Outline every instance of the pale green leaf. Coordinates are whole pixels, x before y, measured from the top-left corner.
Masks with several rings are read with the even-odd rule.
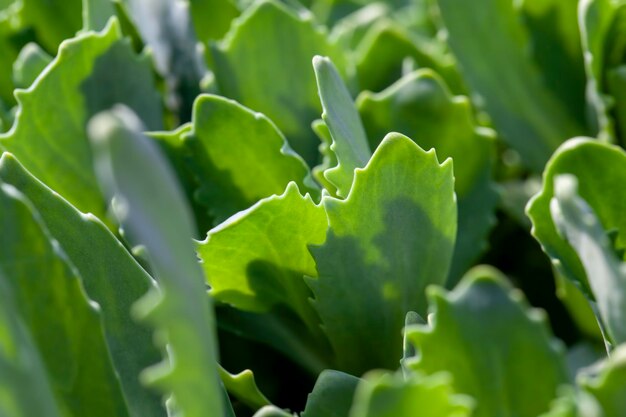
[[[364,128],[351,96],[340,75],[330,59],[317,56],[313,60],[313,65],[317,82],[319,94],[323,110],[322,117],[330,132],[332,140],[330,147],[337,159],[337,166],[331,168],[324,172],[324,177],[336,187],[338,196],[344,197],[348,194],[352,185],[355,169],[364,167],[371,156],[367,138]]]
[[[303,192],[312,194],[315,198],[319,199],[319,189],[310,176],[308,168],[304,162],[288,145],[285,138],[271,121],[261,114],[252,111],[231,100],[218,96],[204,95],[195,100],[192,129],[181,136],[189,154],[189,163],[200,185],[196,195],[199,202],[207,207],[216,225],[237,212],[248,208],[261,199],[274,195],[282,194],[290,181],[295,181]]]
[[[220,94],[236,100],[245,106],[268,116],[286,136],[292,148],[305,159],[311,167],[318,159],[317,149],[319,142],[310,128],[311,122],[319,117],[321,112],[314,75],[311,69],[311,61],[315,55],[329,56],[341,71],[346,67],[345,59],[336,47],[329,42],[323,28],[316,26],[311,14],[299,15],[275,0],[260,0],[250,7],[236,20],[225,38],[212,48],[215,75]]]
[[[568,382],[567,373],[561,347],[550,334],[545,322],[545,316],[538,310],[530,310],[522,300],[521,294],[512,290],[500,273],[489,268],[479,267],[470,271],[450,294],[434,286],[429,292],[432,316],[429,317],[429,325],[414,327],[408,336],[415,345],[418,355],[411,367],[416,370],[430,374],[446,370],[452,374],[454,391],[472,396],[476,401],[475,417],[488,417],[510,415],[522,417],[534,417],[548,410],[550,402],[557,395],[557,387]],[[540,369],[540,378],[534,373],[528,369]]]
[[[216,300],[233,305],[240,309],[259,312],[268,311],[277,304],[286,305],[296,312],[313,334],[319,333],[319,320],[309,301],[311,294],[303,279],[303,275],[316,276],[315,262],[308,250],[308,245],[318,245],[323,243],[328,225],[324,209],[314,204],[310,197],[302,197],[294,183],[290,183],[283,195],[265,198],[249,209],[234,216],[209,232],[205,241],[199,243],[197,250],[211,289],[211,294]]]
[[[357,169],[351,192],[344,201],[329,197],[322,199],[331,227],[323,246],[310,248],[316,262],[319,277],[308,281],[315,295],[314,303],[336,355],[338,369],[357,375],[376,367],[396,369],[402,356],[402,342],[401,331],[407,311],[426,312],[425,287],[431,284],[443,284],[446,279],[453,250],[456,231],[456,206],[453,188],[452,162],[448,160],[440,165],[433,150],[425,152],[408,138],[399,134],[390,134],[382,142],[365,168]]]
[[[228,391],[238,399],[253,409],[258,409],[271,404],[269,400],[262,393],[257,386],[254,378],[254,374],[249,370],[245,370],[237,374],[231,374],[222,367],[220,365],[218,369],[223,384]]]
[[[626,200],[623,196],[626,182],[626,153],[623,149],[590,139],[572,139],[559,148],[552,157],[543,174],[543,190],[528,203],[527,213],[533,224],[532,233],[552,260],[556,268],[566,277],[576,283],[589,297],[593,298],[593,293],[589,286],[589,279],[577,254],[564,239],[559,236],[550,212],[550,202],[554,195],[554,178],[562,174],[573,174],[578,178],[579,194],[592,208],[606,231],[613,230],[617,233],[615,247],[626,248]]]
[[[412,373],[405,378],[400,374],[380,374],[375,372],[366,375],[364,380],[358,387],[350,417],[470,417],[474,403],[471,398],[464,395],[455,394],[452,387],[450,375],[445,373],[428,376]]]
[[[295,415],[278,408],[274,406],[267,406],[260,409],[256,414],[255,412],[254,417],[298,417]]]
[[[112,235],[104,224],[92,215],[83,214],[27,172],[12,155],[5,153],[0,160],[0,181],[15,187],[32,203],[50,233],[59,243],[82,278],[85,291],[88,298],[100,306],[103,327],[111,357],[117,371],[132,416],[165,416],[165,411],[157,395],[142,386],[139,381],[140,372],[159,358],[158,350],[153,347],[151,333],[148,329],[136,323],[131,316],[131,306],[152,287],[152,282],[147,273],[141,268],[118,240]]]
[[[13,77],[15,88],[26,88],[30,86],[44,69],[52,60],[53,58],[49,55],[38,45],[34,43],[29,43],[23,47],[13,64]]]
[[[554,196],[550,203],[552,218],[562,236],[576,252],[585,270],[589,285],[595,298],[597,309],[608,334],[608,339],[616,344],[626,342],[626,323],[623,317],[626,307],[626,265],[616,255],[609,239],[602,225],[591,207],[582,199],[578,195],[578,181],[573,175],[563,174],[554,178]]]
[[[144,245],[150,257],[150,262],[158,282],[158,289],[154,289],[135,305],[135,313],[154,326],[159,344],[167,358],[160,364],[144,372],[143,380],[161,389],[164,394],[173,398],[172,408],[182,417],[203,417],[208,409],[220,416],[224,408],[217,370],[217,349],[212,305],[206,294],[205,278],[195,256],[192,238],[195,232],[192,216],[173,173],[157,147],[142,134],[141,122],[127,107],[117,106],[112,111],[100,113],[89,122],[89,134],[94,147],[96,172],[106,194],[115,198],[113,209],[131,242]]]
[[[495,221],[494,213],[498,198],[492,179],[492,168],[495,157],[494,131],[476,126],[470,101],[465,96],[452,96],[443,80],[431,70],[423,69],[409,74],[381,93],[364,92],[358,97],[357,104],[373,149],[388,130],[406,134],[424,149],[434,148],[441,159],[452,158],[454,163],[455,189],[458,199],[458,230],[454,256],[450,274],[450,284],[456,283],[474,260],[486,247],[487,234]]]

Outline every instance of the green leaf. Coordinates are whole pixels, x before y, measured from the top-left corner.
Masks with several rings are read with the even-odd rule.
[[[618,417],[622,417],[626,416],[626,397],[624,393],[626,389],[626,345],[620,345],[609,358],[602,362],[597,370],[581,377],[579,382],[583,389],[588,392],[595,398],[602,408],[604,416]]]
[[[552,402],[552,406],[549,412],[543,414],[539,417],[605,417],[601,410],[599,405],[591,395],[584,391],[568,388],[561,391],[565,391],[556,399]]]
[[[0,253],[0,267],[7,282],[6,294],[12,298],[16,309],[15,314],[26,324],[46,367],[48,378],[60,405],[72,416],[129,416],[116,373],[109,358],[109,353],[103,334],[97,307],[89,304],[81,285],[81,278],[60,247],[45,228],[33,206],[13,187],[2,184],[0,194],[0,245],[4,248]],[[33,392],[33,396],[39,396],[40,392]]]
[[[127,107],[119,106],[110,111],[99,114],[89,122],[89,134],[94,147],[96,172],[106,194],[116,199],[112,206],[132,243],[145,245],[159,285],[138,302],[134,308],[137,315],[155,326],[157,341],[166,357],[162,363],[151,368],[144,373],[142,380],[161,389],[164,394],[173,398],[173,407],[181,417],[203,417],[208,409],[220,416],[224,408],[216,366],[217,350],[212,305],[207,297],[204,276],[195,256],[192,240],[195,228],[191,214],[171,169],[154,143],[141,134],[142,126],[138,118]]]
[[[218,301],[231,304],[242,310],[264,313],[279,304],[289,306],[303,321],[314,335],[319,333],[319,320],[309,301],[311,294],[303,279],[303,275],[316,276],[315,262],[308,250],[308,246],[323,243],[328,225],[324,208],[315,205],[309,196],[302,198],[295,183],[290,183],[283,195],[265,198],[249,209],[234,216],[209,232],[205,241],[199,243],[197,250],[211,289],[211,295]]]
[[[589,278],[588,282],[596,301],[597,309],[608,334],[608,339],[616,344],[626,342],[626,324],[623,318],[626,307],[626,263],[621,262],[615,254],[610,241],[602,225],[594,212],[585,201],[578,196],[578,182],[574,176],[567,174],[554,177],[554,196],[551,201],[550,208],[553,220],[562,236],[576,252]]]
[[[470,397],[455,394],[452,388],[450,375],[446,373],[441,373],[427,377],[420,374],[411,373],[406,379],[400,374],[390,374],[373,372],[366,375],[364,380],[358,387],[350,417],[470,417],[474,403]]]
[[[536,171],[541,170],[552,153],[565,139],[587,133],[578,112],[572,113],[566,104],[568,100],[546,87],[549,80],[545,74],[551,69],[546,68],[529,54],[532,44],[528,27],[524,26],[512,0],[481,0],[477,2],[468,2],[464,0],[439,0],[439,6],[449,37],[448,42],[459,63],[466,81],[474,92],[479,95],[495,126],[507,143],[519,152],[527,166]],[[581,108],[585,103],[576,103]],[[567,88],[578,88],[568,84]],[[544,25],[543,30],[551,29]],[[577,69],[568,67],[568,71]]]
[[[315,55],[329,56],[341,70],[346,66],[344,58],[337,48],[329,42],[323,29],[315,25],[311,15],[297,15],[286,7],[274,0],[261,0],[250,7],[236,20],[225,38],[212,48],[216,80],[221,94],[236,100],[245,106],[268,116],[286,136],[292,148],[305,159],[311,167],[318,159],[317,149],[319,142],[310,128],[310,123],[317,118],[321,112],[314,75],[310,69],[311,61]]]
[[[5,9],[0,8],[0,99],[4,101],[9,105],[13,105],[15,100],[13,94],[14,87],[12,77],[12,65],[19,53],[21,45],[16,40],[16,34],[23,29],[21,23],[20,19],[22,8],[21,2],[16,2]]]
[[[171,111],[175,113],[178,124],[190,121],[194,98],[200,93],[200,83],[206,72],[204,63],[197,49],[197,42],[192,24],[188,2],[175,0],[118,0],[121,5],[125,6],[125,11],[136,27],[144,42],[150,48],[155,68],[165,81],[166,93],[165,101]]]
[[[583,139],[574,139],[567,142],[557,150],[550,160],[543,175],[543,190],[528,203],[527,213],[533,224],[532,234],[537,239],[560,273],[577,284],[593,300],[593,293],[589,285],[588,278],[577,254],[565,240],[559,236],[550,212],[550,202],[554,195],[554,179],[560,174],[574,174],[579,180],[579,194],[592,208],[605,230],[613,230],[617,231],[616,248],[626,248],[626,217],[622,214],[625,212],[623,192],[626,181],[626,153],[623,149],[593,140]]]
[[[360,379],[351,375],[342,372],[331,370],[325,370],[320,374],[312,391],[308,397],[305,410],[302,412],[301,417],[348,417],[353,401],[354,394]]]
[[[320,347],[320,341],[308,332],[303,331],[302,321],[293,313],[289,310],[279,308],[269,313],[254,313],[243,311],[219,302],[216,306],[216,312],[219,329],[242,339],[256,342],[269,347],[282,354],[311,375],[316,375],[328,368],[330,362],[327,343]]]
[[[26,88],[30,86],[52,60],[53,58],[49,55],[38,45],[34,43],[29,43],[21,50],[19,55],[13,64],[13,77],[15,88]]]
[[[430,374],[448,370],[453,376],[453,387],[456,392],[471,395],[477,402],[474,417],[513,415],[521,417],[534,417],[547,410],[560,385],[568,382],[561,346],[551,337],[545,322],[545,316],[538,310],[530,310],[522,300],[521,294],[512,290],[498,271],[485,267],[479,267],[470,271],[457,287],[450,293],[435,287],[428,292],[432,310],[428,326],[419,326],[407,331],[419,354],[411,368]],[[528,369],[542,370],[540,378]]]
[[[487,234],[495,221],[494,212],[498,197],[492,182],[492,167],[495,159],[494,132],[488,129],[477,127],[469,100],[463,96],[452,96],[443,80],[431,70],[424,69],[411,73],[381,93],[364,92],[358,97],[357,104],[372,147],[376,147],[380,138],[388,131],[396,131],[408,136],[424,149],[434,148],[441,159],[452,158],[454,162],[455,188],[458,199],[458,230],[454,256],[450,274],[450,283],[456,283],[474,260],[485,248]]]
[[[568,109],[570,114],[582,121],[588,116],[585,104],[585,96],[586,82],[584,57],[581,44],[581,34],[578,18],[578,2],[574,1],[550,0],[522,0],[517,9],[528,31],[528,42],[532,57],[541,71],[545,81],[544,88],[552,91]]]
[[[25,21],[34,28],[38,42],[48,50],[48,52],[54,53],[61,42],[74,36],[82,28],[82,0],[21,0],[23,5],[22,16]]]
[[[310,248],[317,265],[319,278],[307,281],[315,294],[314,303],[336,355],[338,369],[357,375],[376,367],[396,369],[402,356],[402,340],[401,333],[406,313],[412,310],[424,315],[426,311],[425,287],[431,284],[444,284],[452,256],[456,231],[456,207],[453,189],[452,162],[438,163],[434,150],[425,152],[408,138],[398,134],[390,134],[382,142],[365,168],[356,170],[354,185],[345,201],[326,196],[323,201],[331,227],[323,246]]]
[[[310,176],[308,168],[302,159],[290,149],[284,137],[272,122],[264,116],[248,109],[233,101],[219,96],[203,95],[198,98],[194,105],[192,130],[182,136],[185,145],[188,149],[190,163],[200,185],[196,195],[199,202],[207,207],[216,224],[220,223],[237,212],[248,208],[261,199],[283,193],[289,181],[295,181],[303,192],[312,194],[315,198],[319,199],[319,189]]]
[[[337,197],[337,189],[324,175],[325,172],[333,167],[336,167],[338,163],[336,155],[331,149],[331,147],[333,140],[329,129],[325,122],[321,119],[318,119],[312,123],[312,128],[321,141],[319,148],[319,150],[322,156],[322,162],[311,170],[313,176],[322,187],[328,194]]]
[[[264,396],[257,386],[252,371],[248,370],[245,370],[235,375],[230,373],[220,366],[218,368],[221,380],[227,390],[238,399],[253,409],[259,409],[272,403]]]
[[[164,416],[165,412],[158,397],[139,384],[139,373],[158,359],[159,354],[152,344],[151,332],[135,322],[131,316],[131,306],[152,287],[152,280],[102,222],[90,214],[83,214],[31,175],[12,155],[5,153],[0,160],[0,181],[15,187],[32,203],[50,233],[59,243],[82,278],[82,284],[88,298],[100,306],[103,327],[112,360],[118,373],[124,394],[132,416]]]
[[[405,59],[410,59],[416,67],[432,69],[443,77],[455,93],[462,93],[465,88],[453,58],[448,55],[444,55],[428,44],[426,40],[412,35],[395,21],[388,19],[382,19],[370,27],[356,51],[356,70],[360,89],[378,92],[388,87],[402,77]]]
[[[111,17],[116,15],[115,7],[112,0],[82,0],[82,7],[83,31],[100,31],[106,27],[108,21]]]
[[[32,339],[20,317],[6,279],[0,270],[0,395],[0,415],[14,417],[29,417],[33,416],[46,417],[62,417],[63,415],[55,402],[51,388],[47,380],[45,368]]]
[[[366,165],[371,156],[366,134],[362,123],[349,92],[337,70],[330,59],[317,56],[313,60],[313,65],[317,82],[319,94],[323,110],[322,117],[328,128],[332,139],[330,149],[336,156],[338,162],[336,166],[324,172],[324,177],[337,188],[337,194],[345,198],[351,189],[355,168],[361,168]]]
[[[221,39],[229,30],[232,20],[239,15],[239,11],[235,4],[232,0],[190,0],[191,14],[198,39],[203,43],[209,43],[209,41]]]
[[[267,406],[260,409],[256,414],[255,412],[254,417],[296,417],[296,415],[289,413],[274,406]]]
[[[626,5],[623,1],[607,0],[579,1],[579,21],[582,45],[585,56],[585,67],[587,78],[587,102],[594,116],[590,120],[598,134],[598,138],[605,140],[615,140],[615,122],[611,116],[615,101],[611,98],[613,92],[618,93],[611,86],[615,81],[610,74],[623,63],[624,44],[621,40],[626,33],[624,26],[626,22]]]
[[[101,218],[105,218],[105,205],[99,191],[91,163],[91,153],[86,135],[85,126],[90,116],[116,103],[125,103],[137,111],[150,129],[158,129],[161,125],[161,115],[160,100],[153,88],[151,69],[145,57],[136,57],[128,42],[120,40],[121,34],[117,21],[113,19],[103,32],[83,34],[65,42],[54,60],[28,90],[18,90],[16,96],[20,107],[13,128],[5,134],[0,134],[0,148],[16,155],[27,169],[83,212],[90,212]]]

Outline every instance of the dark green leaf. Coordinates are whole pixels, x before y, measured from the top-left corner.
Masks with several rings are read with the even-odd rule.
[[[158,359],[158,351],[152,345],[151,333],[144,327],[137,324],[131,316],[131,306],[152,287],[151,279],[101,221],[91,215],[80,212],[27,172],[11,154],[4,154],[0,160],[0,181],[13,186],[26,196],[38,212],[50,233],[59,243],[82,278],[87,297],[100,306],[104,333],[108,343],[110,354],[120,379],[126,400],[132,416],[165,416],[165,411],[157,396],[139,384],[139,373]]]
[[[433,286],[429,292],[432,315],[429,319],[429,326],[413,327],[408,337],[416,346],[419,355],[411,366],[415,370],[430,374],[442,371],[449,371],[453,377],[452,386],[456,392],[470,395],[477,401],[474,417],[488,417],[510,415],[522,417],[534,417],[547,410],[560,385],[568,382],[566,369],[562,354],[562,347],[551,337],[545,322],[545,316],[538,310],[530,310],[521,299],[521,294],[513,291],[498,272],[482,266],[470,271],[457,287],[450,294]],[[537,373],[528,372],[530,368],[540,370],[541,377],[537,378]]]

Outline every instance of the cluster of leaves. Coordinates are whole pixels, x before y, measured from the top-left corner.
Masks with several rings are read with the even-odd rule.
[[[351,417],[618,417],[626,415],[626,187],[626,2],[620,0],[67,0],[0,0],[0,375],[0,417],[164,416]]]

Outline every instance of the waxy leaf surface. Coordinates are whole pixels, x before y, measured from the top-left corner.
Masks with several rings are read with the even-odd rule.
[[[392,369],[397,367],[402,354],[401,331],[407,311],[426,312],[425,287],[431,284],[443,284],[446,279],[452,255],[456,230],[456,205],[453,188],[452,163],[448,160],[440,165],[433,150],[425,152],[408,138],[399,134],[391,134],[384,139],[365,168],[357,170],[352,188],[345,201],[326,196],[322,201],[329,220],[330,228],[324,245],[310,248],[317,265],[318,277],[307,281],[315,294],[314,303],[337,358],[338,369],[360,376],[364,371],[377,367]]]

